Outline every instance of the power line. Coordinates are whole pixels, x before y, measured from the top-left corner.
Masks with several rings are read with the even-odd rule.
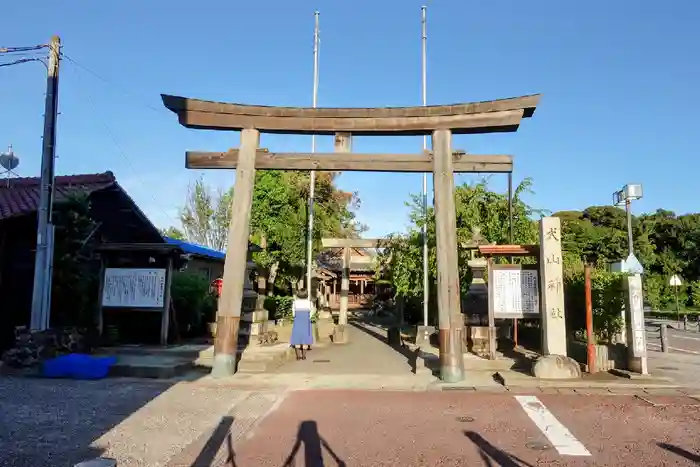
[[[5,67],[30,62],[38,61],[44,63],[42,62],[44,61],[39,58],[24,58],[22,59],[18,59],[10,62],[4,63],[0,63],[0,67]]]
[[[113,89],[117,89],[123,93],[123,94],[138,100],[140,104],[160,114],[162,114],[165,110],[165,108],[157,108],[147,103],[143,102],[125,88],[114,83],[96,72],[85,66],[79,63],[69,56],[62,52],[61,56],[67,60],[73,65],[77,68],[93,76],[108,85]]]
[[[0,53],[6,53],[25,52],[39,50],[44,48],[48,48],[48,45],[44,44],[42,45],[32,46],[12,47],[0,48]]]
[[[118,139],[112,131],[107,123],[102,119],[98,119],[111,139],[115,147],[134,174],[135,176],[142,185],[147,185],[141,181],[139,175],[123,147],[119,142]],[[177,221],[166,212],[160,205],[160,204],[153,194],[151,190],[146,190],[157,207],[173,224],[177,224]],[[83,92],[94,109],[96,116],[100,114],[96,104],[91,95],[83,88]]]

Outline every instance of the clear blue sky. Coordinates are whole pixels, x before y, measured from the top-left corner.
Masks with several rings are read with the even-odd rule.
[[[117,2],[11,2],[3,7],[0,46],[44,44],[53,33],[62,36],[64,54],[106,79],[106,83],[65,60],[62,64],[57,169],[59,174],[112,172],[158,226],[171,225],[184,199],[188,182],[201,174],[184,169],[184,150],[225,150],[238,144],[237,134],[188,130],[178,126],[175,116],[162,109],[159,93],[243,103],[302,106],[311,104],[313,10],[321,11],[320,106],[399,106],[420,104],[420,0],[210,2],[124,0]],[[697,199],[699,107],[700,1],[688,0],[668,2],[596,0],[581,2],[503,0],[495,2],[435,0],[428,2],[428,102],[434,104],[487,100],[534,93],[544,94],[534,118],[524,121],[517,133],[456,137],[453,147],[475,153],[507,153],[515,155],[515,180],[533,176],[536,194],[528,198],[534,206],[555,211],[609,203],[613,191],[628,182],[644,183],[645,198],[633,206],[637,213],[662,207],[680,212],[700,210]],[[39,63],[0,68],[0,149],[11,143],[22,160],[19,172],[28,177],[39,173],[45,70]],[[380,235],[405,228],[407,194],[421,190],[421,174],[348,173],[341,176],[340,187],[359,192],[363,202],[358,218],[372,227],[368,235]],[[356,151],[409,152],[422,150],[422,138],[357,138],[353,146]],[[311,137],[263,136],[261,144],[273,150],[308,151]],[[212,185],[223,186],[234,181],[234,171],[208,171],[203,175]],[[493,188],[505,189],[505,176],[493,176]],[[320,151],[332,149],[331,138],[321,137]],[[459,175],[458,184],[474,177]]]

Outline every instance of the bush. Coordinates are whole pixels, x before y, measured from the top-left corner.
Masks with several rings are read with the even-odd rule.
[[[612,273],[602,269],[591,269],[591,289],[593,313],[593,328],[596,339],[600,342],[611,342],[616,334],[621,331],[623,322],[621,314],[625,303],[625,292],[623,288],[624,273]],[[564,281],[565,292],[567,325],[571,331],[579,331],[585,328],[585,276],[583,271],[578,268],[573,271],[566,271]]]
[[[183,271],[173,274],[171,290],[171,295],[177,318],[178,325],[181,335],[186,336],[196,335],[204,332],[205,323],[214,321],[216,312],[216,297],[211,293],[209,281],[200,273]]]
[[[694,304],[696,299],[700,299],[700,289],[697,282],[682,285],[677,292],[675,287],[669,285],[669,277],[659,274],[643,275],[645,299],[649,306],[655,311],[667,311],[676,309],[676,293],[678,293],[678,301],[681,308],[685,308],[692,297]],[[688,292],[690,288],[690,297]]]
[[[292,304],[295,297],[276,295],[266,297],[263,307],[269,312],[269,319],[292,319]]]

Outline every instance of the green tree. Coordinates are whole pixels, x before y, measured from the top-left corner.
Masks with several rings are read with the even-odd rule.
[[[308,172],[276,171],[262,171],[257,174],[253,199],[253,210],[251,218],[251,230],[255,239],[260,240],[264,235],[267,246],[265,251],[257,254],[255,259],[261,266],[270,268],[269,282],[273,284],[279,278],[288,283],[296,283],[304,276],[306,269],[306,236],[308,217],[308,201],[310,180]],[[321,250],[321,238],[325,236],[350,237],[359,235],[365,228],[356,221],[354,211],[359,207],[360,201],[357,193],[344,192],[335,186],[337,174],[325,172],[317,173],[315,188],[313,246],[315,253]]]
[[[226,250],[227,235],[231,214],[232,188],[227,190],[214,190],[205,184],[202,177],[189,186],[185,204],[180,211],[180,220],[184,229],[184,236],[188,241],[220,251]]]
[[[168,237],[173,239],[186,241],[187,240],[184,232],[176,227],[171,226],[167,228],[160,230],[162,236]]]
[[[421,229],[426,220],[422,213],[422,195],[413,195],[407,205],[411,208],[410,215],[412,225],[407,234],[393,234],[387,241],[387,247],[379,256],[377,278],[391,282],[397,294],[419,303],[423,293],[422,264],[422,238]],[[471,243],[474,227],[478,227],[487,243],[509,244],[508,194],[493,192],[488,185],[488,178],[476,183],[457,186],[455,190],[457,231],[457,243]],[[514,189],[512,206],[513,218],[513,242],[519,244],[532,244],[537,242],[537,226],[533,219],[541,216],[543,211],[535,209],[523,201],[523,195],[532,193],[532,183],[530,179],[525,179]],[[434,210],[431,206],[428,210],[427,221],[427,236],[429,248],[429,279],[431,300],[435,300],[435,289],[437,265],[435,246],[435,217]],[[460,247],[458,258],[462,291],[466,290],[471,280],[470,270],[465,265],[471,254]]]
[[[273,284],[279,279],[289,283],[296,283],[304,276],[306,260],[306,237],[308,214],[309,172],[265,170],[256,173],[251,216],[251,240],[259,244],[265,238],[266,250],[256,254],[254,259],[259,265],[270,269],[269,283]],[[233,189],[214,191],[200,179],[189,188],[185,204],[181,211],[181,219],[186,240],[224,251],[231,215],[231,205],[233,198]],[[325,236],[348,237],[357,235],[365,229],[355,218],[354,210],[359,206],[360,201],[357,193],[342,192],[335,184],[337,174],[322,172],[317,174],[315,191],[313,244],[315,253],[321,250],[320,239]]]

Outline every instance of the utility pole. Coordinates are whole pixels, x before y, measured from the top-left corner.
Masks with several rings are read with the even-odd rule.
[[[315,191],[316,173],[313,169],[310,173],[310,186],[308,208],[307,270],[307,282],[306,286],[309,296],[309,300],[313,301],[312,292],[313,256],[313,215]],[[314,15],[315,19],[314,38],[313,52],[314,58],[313,85],[312,107],[316,108],[317,104],[319,69],[319,12],[315,10]],[[316,149],[316,135],[312,134],[312,154]]]
[[[422,229],[423,251],[423,326],[428,327],[429,289],[429,259],[427,230],[428,214],[427,191],[427,173],[423,173],[423,178],[422,195],[424,223]],[[427,106],[427,49],[426,6],[421,6],[422,24],[422,105]],[[427,151],[427,135],[423,136],[423,150]]]
[[[45,104],[40,188],[40,201],[37,213],[37,240],[30,326],[32,330],[44,330],[49,327],[50,315],[50,288],[51,279],[50,274],[53,252],[51,237],[53,232],[51,223],[54,192],[54,180],[56,127],[58,103],[58,90],[60,55],[60,40],[59,36],[53,36],[49,48],[49,55]]]

